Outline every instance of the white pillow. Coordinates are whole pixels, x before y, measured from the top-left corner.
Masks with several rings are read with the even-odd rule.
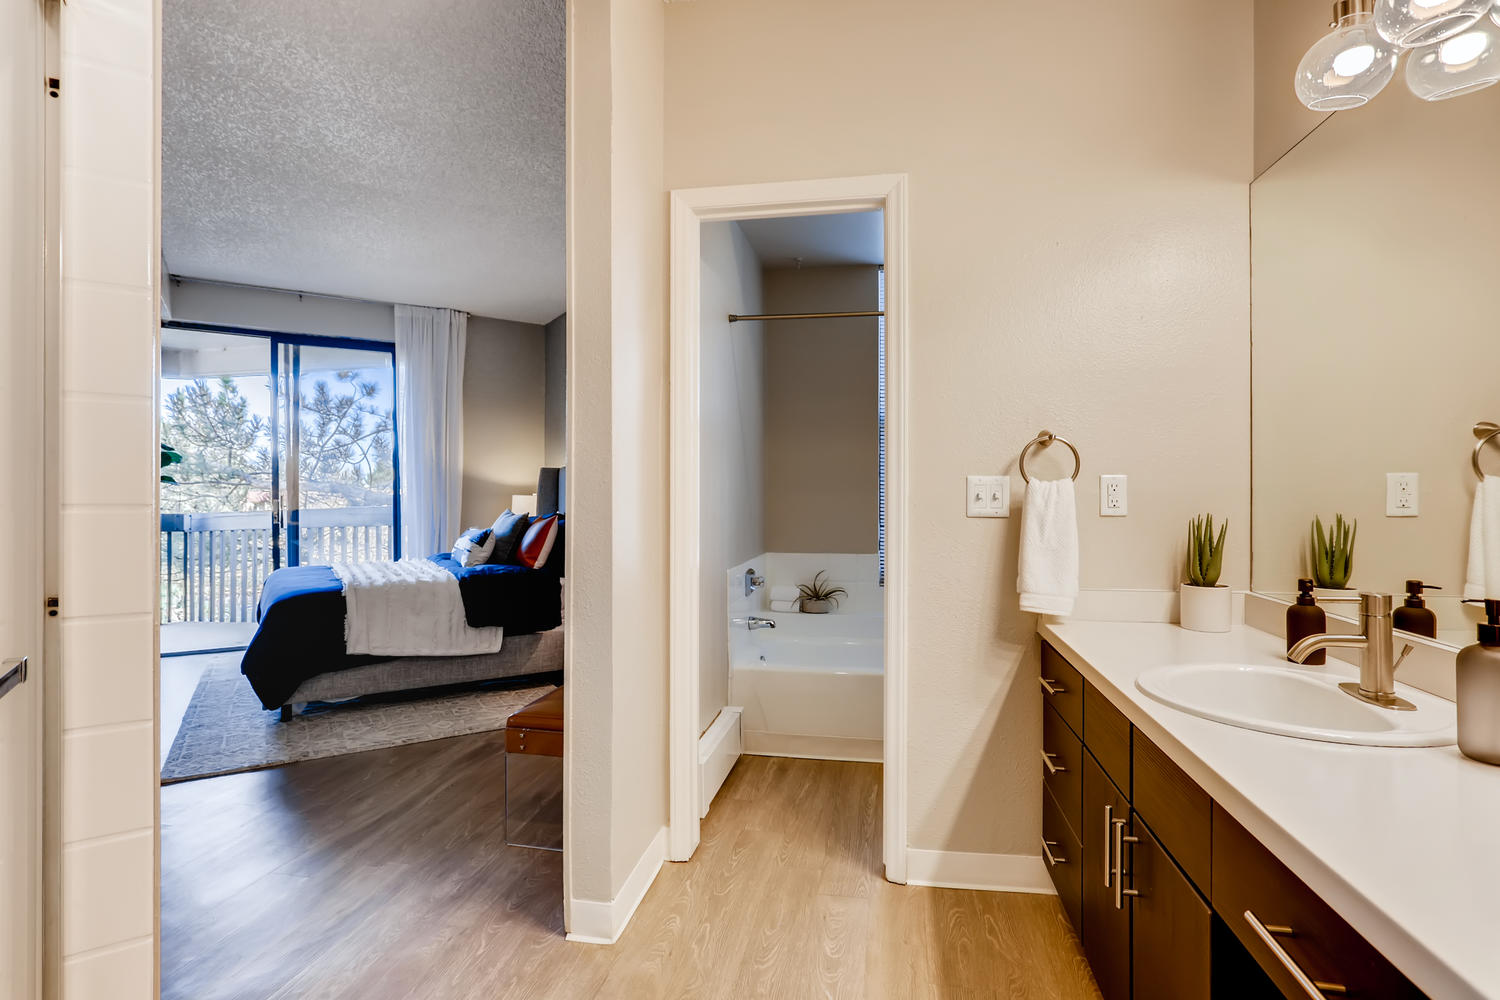
[[[490,529],[470,528],[455,541],[452,551],[453,558],[462,567],[469,567],[485,563],[493,552],[496,542],[494,534]]]

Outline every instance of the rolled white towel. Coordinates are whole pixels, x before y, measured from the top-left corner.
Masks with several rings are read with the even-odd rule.
[[[791,584],[772,586],[769,591],[768,598],[771,602],[782,602],[795,601],[800,598],[800,592],[798,586]]]
[[[799,612],[799,601],[795,600],[774,600],[770,602],[770,610],[774,612],[783,613],[795,613]]]

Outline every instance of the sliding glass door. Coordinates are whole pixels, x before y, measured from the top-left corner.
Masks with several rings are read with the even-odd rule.
[[[173,325],[162,330],[162,442],[182,457],[180,462],[164,467],[161,495],[162,622],[195,625],[178,633],[199,637],[184,641],[164,639],[164,648],[229,648],[246,640],[266,575],[280,567],[399,558],[398,453],[395,436],[394,347],[382,342]]]

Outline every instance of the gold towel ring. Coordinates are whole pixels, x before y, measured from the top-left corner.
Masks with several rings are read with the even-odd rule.
[[[1081,471],[1081,458],[1077,449],[1070,441],[1047,430],[1043,430],[1025,446],[1020,454],[1019,465],[1019,470],[1024,482],[1029,484],[1031,481],[1026,469],[1026,457],[1030,450],[1036,447],[1044,447],[1054,443],[1060,443],[1066,446],[1072,453],[1075,463],[1075,469],[1070,478],[1076,481]],[[1500,436],[1500,427],[1496,427],[1496,434]]]
[[[1500,437],[1500,425],[1485,421],[1474,425],[1473,432],[1478,439],[1473,452],[1472,463],[1475,474],[1482,481],[1487,477],[1483,469],[1480,460],[1481,453],[1486,445]]]

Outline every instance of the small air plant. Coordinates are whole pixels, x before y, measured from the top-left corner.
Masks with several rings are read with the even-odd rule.
[[[1210,588],[1217,586],[1222,570],[1223,556],[1228,524],[1227,520],[1222,524],[1216,538],[1214,532],[1214,523],[1211,513],[1193,518],[1189,523],[1186,568],[1188,582],[1191,586]]]
[[[1331,589],[1345,589],[1352,574],[1354,545],[1357,532],[1357,519],[1346,520],[1342,514],[1336,514],[1333,525],[1326,531],[1320,517],[1315,517],[1311,528],[1310,549],[1313,577],[1319,587]]]
[[[827,613],[839,604],[840,597],[847,596],[847,592],[843,587],[832,586],[825,581],[826,571],[819,571],[811,584],[799,584],[800,610],[804,613],[818,614]]]

